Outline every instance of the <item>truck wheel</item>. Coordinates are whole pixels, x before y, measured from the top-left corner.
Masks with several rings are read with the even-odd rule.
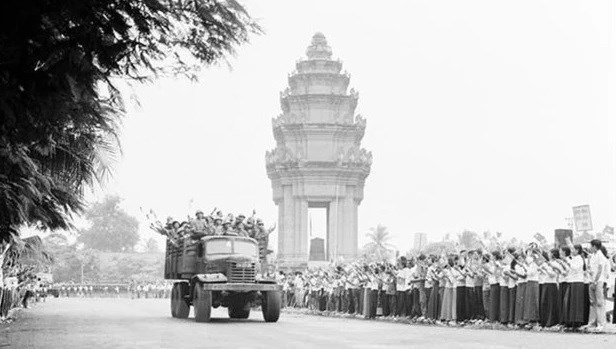
[[[178,297],[177,299],[177,287],[174,285],[171,292],[171,298],[170,296],[171,306],[171,314],[173,318],[176,318],[177,317],[176,312]]]
[[[195,318],[195,322],[208,322],[210,321],[212,302],[212,292],[210,291],[203,290],[203,286],[201,283],[197,283],[194,290],[194,297],[193,302]]]
[[[179,318],[184,319],[188,318],[190,310],[190,306],[187,300],[186,301],[186,296],[189,294],[188,289],[188,284],[183,282],[181,283],[176,283],[177,287],[176,296],[176,317]]]
[[[267,322],[277,322],[279,318],[280,314],[281,302],[281,293],[278,291],[267,291],[263,293],[263,297],[261,306],[264,319]]]
[[[246,319],[249,317],[250,313],[250,309],[246,310],[244,304],[233,304],[228,307],[228,310],[229,318],[236,319]]]

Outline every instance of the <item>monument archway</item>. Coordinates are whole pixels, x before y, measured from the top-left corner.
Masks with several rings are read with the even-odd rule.
[[[332,51],[322,33],[316,33],[306,52],[306,58],[297,61],[295,71],[288,75],[289,87],[280,94],[282,114],[272,120],[276,148],[266,153],[266,170],[272,184],[274,202],[278,207],[279,216],[278,229],[278,263],[292,267],[305,265],[308,261],[308,207],[323,207],[327,209],[326,256],[328,260],[353,258],[357,256],[358,230],[358,207],[362,200],[365,180],[369,174],[373,155],[361,147],[366,125],[365,119],[355,113],[359,94],[353,89],[348,90],[350,75],[342,71],[342,61],[331,59]]]

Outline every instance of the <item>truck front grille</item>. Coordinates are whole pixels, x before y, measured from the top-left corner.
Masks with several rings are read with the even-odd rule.
[[[234,283],[255,283],[256,271],[255,263],[250,263],[249,267],[242,266],[242,267],[238,266],[238,264],[238,263],[232,262],[230,265],[229,282]],[[240,265],[245,263],[239,263]]]

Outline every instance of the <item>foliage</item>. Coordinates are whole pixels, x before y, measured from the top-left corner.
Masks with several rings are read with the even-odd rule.
[[[149,253],[160,253],[161,251],[159,247],[158,243],[155,239],[150,237],[145,243],[144,246],[145,244],[144,252]]]
[[[443,241],[439,242],[433,242],[429,243],[420,251],[426,255],[441,255],[456,252],[456,244],[451,241]]]
[[[97,280],[101,271],[99,257],[97,251],[89,249],[78,249],[75,244],[70,244],[64,235],[60,234],[51,234],[45,237],[44,241],[49,251],[53,256],[54,260],[51,266],[54,282],[66,282],[70,281],[77,282],[81,282],[82,272],[83,267],[83,278],[84,282],[88,282]]]
[[[479,236],[476,232],[466,230],[458,235],[458,239],[461,249],[470,250],[477,249],[481,247],[481,240]]]
[[[0,284],[2,283],[5,273],[10,275],[24,269],[41,271],[45,269],[49,263],[53,261],[53,256],[40,237],[34,236],[22,239],[14,235],[9,241],[5,241],[0,244]]]
[[[91,223],[91,227],[87,229],[79,231],[78,242],[83,243],[85,247],[101,251],[112,252],[125,252],[132,251],[139,240],[137,219],[127,213],[119,207],[121,200],[119,196],[106,196],[101,202],[95,203],[86,211],[85,216]]]
[[[363,247],[362,256],[369,260],[381,261],[391,259],[394,253],[393,245],[389,243],[391,237],[385,226],[378,224],[377,227],[370,228],[370,232],[365,235],[369,238],[369,242]]]
[[[102,272],[100,276],[100,282],[108,282],[112,283],[121,282],[128,282],[132,280],[145,281],[152,281],[162,279],[164,268],[164,257],[163,253],[155,254],[129,253],[116,254],[112,253],[100,253]]]
[[[45,0],[0,1],[0,130],[0,240],[8,240],[24,223],[46,229],[69,229],[71,215],[84,209],[82,190],[107,177],[119,151],[116,133],[124,108],[120,92],[112,82],[118,79],[146,82],[162,74],[178,74],[194,78],[199,67],[219,61],[247,41],[250,33],[260,33],[260,28],[235,0]]]

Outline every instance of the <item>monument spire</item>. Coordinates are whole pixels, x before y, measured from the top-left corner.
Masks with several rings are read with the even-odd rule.
[[[331,47],[327,43],[327,41],[323,33],[318,32],[313,35],[311,45],[307,48],[306,52],[306,56],[310,59],[331,59],[332,53]]]
[[[308,208],[319,207],[327,209],[326,257],[331,260],[337,257],[352,258],[357,255],[358,206],[362,201],[365,178],[369,175],[373,154],[360,147],[366,125],[365,119],[355,113],[359,94],[353,89],[348,89],[350,76],[342,71],[342,61],[332,59],[332,50],[323,34],[315,33],[306,51],[306,58],[298,61],[294,72],[288,76],[288,86],[280,95],[282,114],[272,120],[272,125],[276,146],[273,150],[266,152],[266,167],[268,176],[272,182],[273,198],[278,207],[279,213],[278,260],[290,266],[304,265],[308,260],[308,231],[309,227]]]

